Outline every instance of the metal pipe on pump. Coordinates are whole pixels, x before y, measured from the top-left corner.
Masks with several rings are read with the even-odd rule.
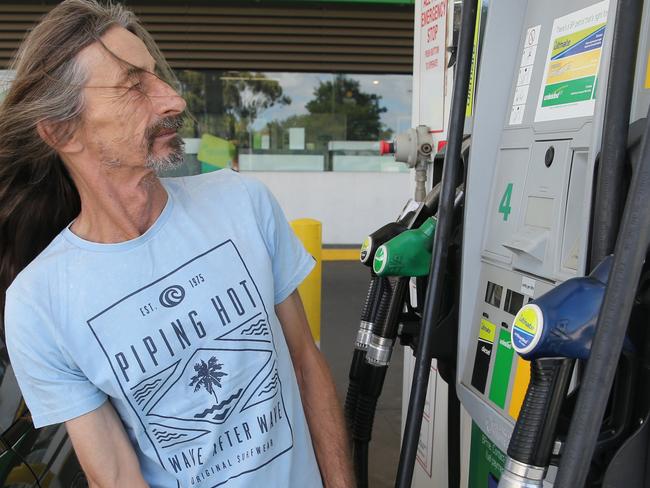
[[[425,300],[423,318],[419,336],[419,347],[417,353],[406,423],[396,482],[397,488],[407,488],[411,485],[430,371],[432,348],[432,336],[439,317],[442,298],[443,279],[446,269],[449,242],[452,234],[454,201],[459,173],[459,163],[463,138],[466,105],[471,68],[473,44],[477,9],[477,0],[463,0],[458,56],[451,106],[448,143],[446,149],[443,169],[436,235],[434,241],[428,287]]]
[[[399,315],[403,305],[408,278],[399,278],[393,284],[387,277],[380,277],[372,272],[369,289],[362,312],[360,328],[358,332],[349,375],[349,383],[345,403],[345,417],[352,437],[355,477],[359,488],[368,487],[368,447],[371,437],[377,401],[383,387],[383,383],[399,323]],[[385,225],[366,238],[361,250],[360,259],[363,264],[371,267],[377,251],[385,242],[411,228],[416,228],[428,217],[436,212],[441,188],[437,185],[424,197],[422,202],[415,206],[408,204],[398,220]],[[420,125],[417,129],[412,129],[402,138],[411,144],[399,144],[407,148],[408,164],[415,168],[426,167],[431,149],[429,129]],[[397,144],[393,143],[391,148],[381,153],[394,152]],[[399,158],[403,163],[406,158]]]

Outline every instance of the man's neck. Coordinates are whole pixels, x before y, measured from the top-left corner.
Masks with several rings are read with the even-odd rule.
[[[70,228],[78,236],[89,241],[101,243],[117,243],[137,238],[146,232],[155,222],[160,215],[167,201],[168,195],[160,180],[154,175],[150,173],[136,177],[118,177],[105,175],[83,176],[73,174],[73,179],[79,191],[81,202],[81,212]]]

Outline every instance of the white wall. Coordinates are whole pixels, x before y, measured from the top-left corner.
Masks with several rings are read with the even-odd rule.
[[[316,172],[245,172],[266,184],[278,200],[289,220],[300,218],[312,218],[323,222],[323,244],[349,244],[360,245],[366,236],[383,225],[396,219],[411,194],[410,186],[411,172],[391,173]]]

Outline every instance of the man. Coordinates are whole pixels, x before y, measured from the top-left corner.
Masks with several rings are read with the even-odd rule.
[[[216,486],[349,487],[353,485],[342,420],[330,373],[314,344],[296,288],[313,267],[313,260],[295,238],[275,200],[261,184],[228,171],[187,178],[159,180],[155,171],[177,165],[182,159],[182,142],[176,132],[181,125],[186,103],[165,80],[170,73],[156,46],[131,13],[119,6],[103,7],[91,0],[67,0],[52,10],[27,37],[16,59],[16,78],[0,109],[0,202],[0,234],[4,248],[0,258],[0,278],[6,286],[5,331],[12,364],[36,426],[64,422],[92,487],[212,487]]]

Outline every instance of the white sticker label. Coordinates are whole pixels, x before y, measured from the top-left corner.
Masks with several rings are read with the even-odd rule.
[[[527,66],[525,67],[521,67],[519,71],[519,74],[517,82],[517,86],[526,85],[530,84],[531,77],[533,69],[533,66]]]
[[[520,67],[510,116],[509,121],[509,125],[520,125],[523,121],[525,110],[534,63],[541,30],[541,24],[527,29],[523,47]]]
[[[524,85],[516,88],[515,93],[513,104],[516,105],[525,104],[527,97],[528,93],[529,85]]]
[[[521,66],[529,66],[533,65],[535,57],[537,46],[532,46],[530,47],[524,48],[523,54],[522,55]]]
[[[525,276],[522,277],[522,282],[520,292],[528,296],[533,297],[535,290],[535,284],[536,284],[535,280]]]
[[[525,105],[513,105],[511,112],[509,123],[511,125],[516,125],[521,124],[524,116]]]
[[[525,42],[525,46],[528,47],[536,46],[539,41],[539,36],[541,29],[541,25],[536,25],[538,26],[530,27],[527,31]]]

